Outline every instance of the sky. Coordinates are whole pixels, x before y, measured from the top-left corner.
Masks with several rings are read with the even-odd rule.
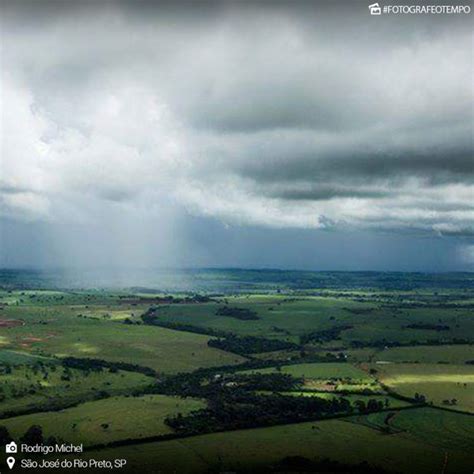
[[[263,2],[39,1],[0,1],[0,267],[260,267],[326,270],[383,270],[428,271],[474,270],[473,38],[472,15],[369,15],[366,1]]]

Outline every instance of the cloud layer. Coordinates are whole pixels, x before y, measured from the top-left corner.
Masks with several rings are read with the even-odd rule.
[[[18,219],[97,221],[112,208],[127,212],[162,215],[165,207],[178,206],[193,214],[217,218],[226,223],[274,227],[368,229],[472,236],[474,232],[474,198],[472,42],[471,17],[370,18],[365,4],[359,2],[337,8],[328,4],[293,3],[290,8],[278,3],[255,6],[243,3],[184,5],[113,2],[82,3],[75,7],[43,2],[38,4],[3,2],[2,6],[1,147],[0,203],[2,215]]]

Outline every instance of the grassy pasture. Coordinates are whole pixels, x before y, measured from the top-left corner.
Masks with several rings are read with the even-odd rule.
[[[449,341],[455,339],[469,339],[474,332],[474,320],[472,316],[472,309],[464,305],[448,310],[434,304],[423,307],[397,307],[396,300],[385,305],[384,298],[368,292],[361,292],[357,295],[352,294],[345,296],[319,296],[291,297],[280,295],[258,295],[221,298],[220,302],[213,302],[197,305],[193,304],[163,305],[157,311],[158,319],[164,322],[192,325],[205,329],[232,332],[239,335],[250,335],[298,342],[301,336],[317,331],[326,330],[336,326],[354,326],[342,331],[338,339],[313,345],[327,349],[347,346],[354,340],[369,344],[383,340],[402,343],[434,341]],[[250,321],[216,315],[216,310],[225,302],[232,307],[249,309],[255,312],[259,319]],[[449,330],[441,331],[430,329],[411,329],[406,326],[421,323],[447,326]],[[413,303],[418,300],[414,296]]]
[[[242,357],[207,346],[208,336],[142,325],[127,325],[117,321],[102,319],[78,317],[85,308],[65,307],[60,309],[53,307],[29,307],[25,308],[17,307],[8,308],[9,317],[21,319],[26,323],[22,326],[0,329],[0,345],[6,349],[15,350],[41,355],[53,355],[59,357],[71,356],[97,358],[115,362],[126,362],[153,368],[157,371],[167,373],[191,371],[200,367],[209,367],[243,362]]]
[[[444,345],[442,346],[413,346],[392,348],[376,353],[375,359],[379,359],[398,363],[411,362],[430,363],[434,364],[438,363],[463,364],[469,360],[474,360],[474,345]]]
[[[30,365],[39,362],[55,363],[56,360],[54,358],[31,354],[27,352],[10,350],[0,349],[0,364],[17,365]]]
[[[118,393],[125,393],[131,390],[143,388],[151,384],[154,379],[137,373],[121,371],[112,374],[109,370],[103,370],[99,372],[91,372],[86,375],[83,371],[71,369],[66,371],[60,366],[48,366],[41,369],[29,366],[13,366],[10,373],[2,373],[0,380],[0,393],[3,399],[0,404],[0,415],[6,412],[35,408],[42,410],[51,408],[53,403],[61,406],[73,403],[78,403],[92,399],[101,391],[111,394]]]
[[[355,319],[362,319],[350,312],[346,308],[362,308],[371,307],[371,305],[358,303],[348,299],[311,297],[301,298],[290,298],[282,296],[258,296],[244,297],[230,297],[225,299],[231,307],[250,309],[256,312],[259,320],[247,321],[216,315],[217,310],[223,303],[211,303],[196,305],[171,305],[160,308],[158,312],[160,320],[170,322],[193,325],[209,329],[231,332],[240,335],[249,335],[286,340],[294,342],[298,341],[299,336],[315,330],[327,329],[336,324],[348,324]]]
[[[130,306],[120,307],[108,305],[106,306],[95,306],[84,309],[78,312],[82,317],[89,318],[93,318],[101,320],[122,321],[126,319],[130,319],[134,321],[139,320],[139,316],[143,313],[144,307],[128,307]]]
[[[391,422],[395,427],[404,431],[428,444],[433,444],[441,448],[462,449],[472,453],[474,449],[474,420],[472,416],[467,416],[463,414],[426,408],[425,409],[415,410],[411,413],[405,412],[399,412],[396,416],[392,418]]]
[[[299,342],[301,336],[340,326],[354,326],[324,342],[310,342],[304,349],[307,354],[331,350],[348,354],[348,363],[310,363],[291,365],[284,361],[301,355],[301,350],[259,354],[258,358],[287,364],[280,368],[271,367],[243,373],[270,373],[280,371],[305,380],[299,391],[284,392],[293,396],[332,398],[343,395],[352,402],[389,399],[391,409],[409,405],[386,394],[377,379],[394,391],[412,398],[416,392],[425,395],[429,401],[452,411],[429,408],[385,412],[351,417],[351,423],[339,419],[197,436],[176,441],[145,444],[91,453],[91,457],[129,457],[129,472],[218,472],[244,469],[257,471],[262,465],[274,464],[286,456],[303,456],[313,460],[329,457],[347,463],[368,462],[399,473],[472,473],[472,465],[467,455],[473,451],[473,418],[451,410],[474,411],[474,366],[464,363],[474,358],[474,345],[415,346],[382,349],[386,341],[406,343],[430,340],[448,341],[454,338],[474,339],[473,299],[464,292],[413,289],[400,291],[354,288],[350,290],[326,289],[320,290],[307,288],[299,294],[259,294],[218,297],[216,302],[193,304],[159,304],[158,317],[163,320],[233,333]],[[63,367],[48,368],[48,376],[34,368],[39,360],[48,366],[58,361],[50,357],[64,356],[87,357],[143,365],[168,374],[243,362],[243,357],[207,347],[208,336],[141,324],[124,325],[126,317],[138,323],[157,295],[144,291],[130,298],[130,292],[94,291],[0,291],[0,363],[12,368],[0,378],[0,412],[28,407],[46,408],[57,403],[86,402],[61,411],[19,416],[4,421],[15,436],[21,434],[32,424],[40,424],[47,435],[54,435],[69,441],[90,444],[170,433],[163,421],[165,416],[193,411],[204,406],[202,401],[157,395],[134,397],[124,395],[149,384],[152,379],[136,373],[103,371],[86,375],[73,369],[65,380]],[[258,320],[243,320],[215,314],[225,302],[231,307],[250,309],[258,315]],[[449,326],[447,330],[406,328],[414,324]],[[377,345],[356,349],[350,344],[355,341]],[[99,391],[110,393],[112,398],[93,400]],[[456,404],[445,405],[442,401],[456,399]],[[368,371],[371,367],[378,370],[373,378]],[[372,395],[356,393],[372,389]],[[253,290],[257,291],[259,283],[253,282]],[[22,324],[8,324],[12,319]]]
[[[431,445],[445,449],[459,449],[469,451],[474,449],[474,428],[473,417],[464,414],[431,408],[422,408],[413,410],[394,412],[382,412],[359,416],[349,419],[352,421],[376,428],[388,428],[393,431],[399,433],[401,432],[418,439],[425,444]]]
[[[373,360],[378,353],[380,353],[380,349],[375,348],[371,347],[367,347],[365,348],[349,349],[343,352],[347,355],[347,360],[352,363],[356,363],[369,362]]]
[[[447,344],[445,345],[418,345],[398,347],[393,347],[386,349],[382,349],[371,347],[356,349],[351,349],[344,351],[348,356],[348,361],[353,362],[369,362],[386,361],[398,363],[435,363],[463,364],[469,360],[474,360],[474,345],[462,344],[453,345]]]
[[[103,290],[72,291],[54,290],[42,290],[14,290],[10,291],[0,290],[0,302],[11,305],[32,306],[58,306],[82,304],[113,304],[120,301],[120,292],[111,292]]]
[[[383,383],[395,391],[406,396],[413,397],[415,393],[423,394],[429,401],[436,405],[445,406],[442,401],[456,399],[457,403],[449,408],[474,412],[474,366],[470,365],[426,364],[385,364],[376,366],[379,372],[378,376]]]
[[[369,382],[373,380],[363,371],[348,363],[336,363],[306,363],[282,366],[280,370],[274,367],[244,371],[241,373],[274,373],[278,371],[295,377],[309,379],[320,379],[327,380],[332,378],[337,379],[351,379],[355,381],[365,382]]]
[[[165,416],[172,416],[180,413],[184,415],[194,410],[205,408],[205,403],[199,400],[159,395],[147,395],[140,397],[116,397],[89,402],[57,412],[43,413],[28,415],[2,420],[0,424],[7,427],[11,435],[17,439],[33,424],[37,424],[42,427],[44,436],[54,436],[71,443],[89,445],[112,442],[121,439],[147,437],[172,433],[172,429],[164,423]]]
[[[442,341],[449,341],[455,339],[467,339],[474,342],[474,320],[472,316],[472,309],[462,306],[448,310],[438,306],[430,306],[419,308],[409,308],[397,309],[396,304],[391,307],[385,307],[372,313],[372,319],[359,320],[360,324],[354,325],[354,328],[344,331],[341,336],[343,341],[356,340],[367,343],[383,340],[408,344],[412,342],[426,342],[431,340]],[[405,326],[414,324],[427,324],[449,326],[447,331],[437,331],[433,329],[410,329]]]
[[[373,465],[383,466],[387,471],[408,474],[429,474],[443,471],[446,451],[405,433],[388,436],[366,426],[345,422],[341,420],[327,420],[325,421],[204,435],[180,440],[154,443],[88,453],[89,458],[100,455],[106,458],[125,457],[129,460],[125,472],[160,472],[200,473],[219,471],[236,471],[243,470],[257,472],[262,465],[273,465],[288,456],[302,456],[313,461],[329,458],[344,463],[355,464],[366,460]],[[447,450],[449,459],[444,474],[470,474],[472,470],[472,460],[468,451],[454,448]]]

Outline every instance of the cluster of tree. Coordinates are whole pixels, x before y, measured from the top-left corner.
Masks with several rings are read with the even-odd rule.
[[[360,315],[372,313],[377,308],[372,307],[354,308],[344,307],[343,309],[346,311],[356,315]]]
[[[430,309],[474,309],[474,304],[470,304],[468,303],[464,304],[452,303],[445,303],[429,301],[417,302],[411,302],[401,301],[397,303],[397,307],[405,309],[415,309],[419,308]],[[381,307],[390,307],[390,305],[384,305]]]
[[[300,343],[303,344],[314,342],[322,343],[327,342],[334,340],[340,339],[341,332],[353,328],[353,325],[342,325],[340,326],[335,326],[331,328],[323,330],[318,331],[314,331],[310,333],[305,334],[300,337]]]
[[[53,436],[48,437],[44,439],[42,427],[38,425],[32,425],[19,439],[20,442],[26,444],[30,446],[38,444],[43,445],[53,446],[59,443],[63,443],[63,441]],[[13,440],[8,430],[5,426],[0,426],[0,445],[4,446],[5,445]]]
[[[386,348],[397,347],[420,346],[431,346],[454,345],[470,345],[474,344],[473,340],[461,338],[451,338],[442,340],[436,339],[429,339],[424,341],[412,340],[407,342],[389,341],[385,339],[372,341],[363,341],[353,340],[348,343],[353,348],[358,348],[371,347],[381,349]]]
[[[209,341],[208,346],[215,347],[230,352],[246,356],[253,354],[283,350],[298,350],[302,347],[298,344],[286,341],[269,339],[252,336],[238,336],[230,332],[218,330],[212,328],[161,320],[156,308],[152,307],[140,316],[145,324],[163,327],[170,329],[196,333],[212,336],[219,339]],[[316,341],[325,342],[339,337],[340,332],[353,327],[346,325],[311,333],[301,337],[301,344]],[[285,332],[285,330],[273,327],[276,332]],[[335,361],[335,357],[330,355],[331,361]],[[364,348],[365,342],[360,344]],[[236,308],[227,308],[233,310]],[[324,362],[329,360],[321,360]]]
[[[133,320],[130,318],[125,318],[123,321],[124,324],[129,325],[140,325],[141,323],[141,322],[137,320]]]
[[[274,373],[266,374],[256,373],[254,374],[235,374],[219,377],[215,380],[222,380],[221,384],[226,387],[239,387],[249,391],[264,391],[279,392],[290,391],[302,385],[303,380],[292,376],[288,374],[278,373]]]
[[[8,429],[5,426],[1,425],[0,428],[0,445],[4,446],[5,445],[9,443],[13,440],[9,433]]]
[[[279,333],[288,335],[289,336],[291,335],[290,331],[287,330],[276,326],[272,326],[272,331]],[[271,308],[269,308],[269,311],[273,309]]]
[[[337,414],[347,414],[352,413],[353,409],[350,401],[342,397],[330,399],[326,399],[315,397],[303,397],[285,396],[278,394],[261,395],[250,392],[244,387],[235,387],[231,389],[223,387],[218,396],[209,398],[209,404],[208,408],[196,411],[185,416],[181,414],[168,418],[164,421],[178,433],[193,434],[235,429],[250,428],[261,426],[269,426],[284,423],[294,423],[318,419]]]
[[[258,374],[246,374],[223,371],[221,366],[217,371],[215,368],[203,369],[190,373],[165,376],[159,379],[153,390],[157,393],[169,395],[179,395],[185,397],[191,397],[211,399],[219,398],[225,392],[236,389],[240,390],[251,391],[263,390],[268,391],[287,391],[293,389],[301,384],[301,380],[293,377],[291,375],[278,373]],[[251,370],[253,364],[241,364],[239,368],[241,371],[244,367]],[[229,367],[230,371],[235,367]]]
[[[414,398],[413,400],[417,403],[424,403],[426,402],[426,398],[425,395],[417,393],[415,393]]]
[[[426,323],[415,323],[404,326],[404,328],[409,329],[425,330],[446,331],[450,330],[450,327],[447,325],[434,324]]]
[[[112,372],[116,372],[120,370],[142,373],[142,374],[150,376],[156,376],[156,372],[151,368],[129,363],[121,362],[113,362],[100,359],[86,358],[66,357],[61,359],[61,362],[64,367],[86,371],[88,370],[93,371],[100,371],[106,368]]]
[[[149,310],[141,316],[144,323],[148,325],[158,326],[170,329],[189,332],[200,334],[208,335],[218,337],[224,337],[230,334],[224,331],[215,330],[211,328],[205,328],[193,325],[187,324],[178,323],[169,321],[160,320],[154,309],[153,310]]]
[[[239,336],[232,334],[230,334],[223,338],[213,339],[208,340],[208,346],[235,353],[240,355],[244,355],[284,350],[292,350],[299,349],[298,345],[294,343],[280,340],[274,340],[252,336]]]
[[[267,360],[251,359],[241,364],[216,367],[204,368],[199,369],[190,373],[182,373],[174,375],[162,375],[158,378],[155,386],[150,389],[149,393],[158,393],[168,395],[177,395],[185,397],[198,397],[207,398],[213,394],[217,394],[226,383],[234,381],[233,377],[240,376],[236,372],[274,367],[278,368],[284,365],[298,364],[298,360],[290,362],[276,362],[272,360]],[[272,374],[259,374],[255,378],[260,380],[260,384],[272,384],[272,389],[283,391],[287,390],[284,383],[277,389],[277,384],[273,382],[278,380],[281,384],[284,380],[289,380],[288,377],[282,378],[277,378],[280,374],[270,373]],[[305,360],[312,362],[319,362],[324,363],[339,360],[332,354],[329,353],[323,356],[314,355]],[[293,378],[292,387],[300,381]],[[272,382],[266,382],[265,377]]]
[[[385,402],[375,399],[369,399],[366,404],[366,401],[360,399],[355,401],[354,403],[357,408],[358,412],[363,414],[380,411],[385,408],[388,408],[389,404],[389,400],[385,398]]]
[[[159,305],[168,304],[190,304],[207,303],[213,301],[213,299],[207,295],[193,294],[193,295],[182,297],[177,297],[170,295],[149,297],[137,296],[129,296],[123,295],[119,297],[121,303],[134,305],[141,304],[155,304]]]
[[[221,316],[230,317],[241,320],[258,320],[259,318],[256,312],[247,308],[243,308],[226,306],[221,306],[216,310],[216,315]]]
[[[166,423],[179,434],[193,434],[209,432],[312,420],[337,415],[353,413],[355,408],[359,413],[369,413],[386,409],[389,403],[388,398],[385,402],[375,399],[357,400],[354,408],[345,397],[335,397],[329,400],[317,397],[293,396],[282,395],[279,393],[299,389],[303,380],[279,372],[266,374],[218,373],[210,371],[206,374],[204,369],[198,373],[183,374],[163,380],[158,384],[159,393],[204,398],[208,401],[208,408],[184,416],[180,414],[167,418]]]
[[[442,401],[443,405],[452,406],[458,405],[457,404],[457,399],[453,398],[454,399],[446,399]]]
[[[12,368],[10,364],[6,363],[2,363],[1,365],[0,363],[0,375],[7,375],[12,373]]]

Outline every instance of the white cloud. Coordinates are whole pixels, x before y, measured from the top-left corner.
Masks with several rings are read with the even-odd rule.
[[[474,233],[474,165],[472,155],[472,64],[469,47],[472,35],[467,25],[438,23],[417,25],[384,24],[384,28],[370,30],[356,14],[353,19],[306,15],[306,11],[220,9],[205,18],[176,11],[171,17],[154,10],[147,16],[109,4],[74,14],[46,15],[37,23],[25,21],[21,10],[4,19],[2,60],[7,73],[2,75],[2,151],[0,191],[1,213],[16,218],[78,219],[99,218],[114,205],[150,212],[170,200],[199,215],[213,216],[227,223],[281,227],[322,228],[334,226],[399,230],[415,230],[458,235]]]

